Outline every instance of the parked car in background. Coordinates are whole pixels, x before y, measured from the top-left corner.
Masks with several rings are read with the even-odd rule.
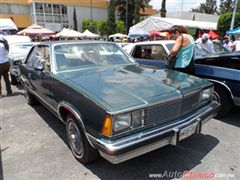
[[[213,82],[215,86],[214,97],[221,105],[221,109],[218,114],[218,117],[222,117],[227,115],[232,109],[234,105],[240,106],[240,52],[229,52],[227,49],[216,43],[214,43],[215,52],[210,52],[207,50],[196,44],[195,47],[195,75],[200,77],[205,78]],[[126,45],[123,49],[125,50],[137,60],[137,62],[143,65],[151,67],[155,67],[165,68],[168,60],[168,55],[174,44],[174,41],[169,40],[165,41],[154,41],[142,42]],[[152,54],[149,57],[149,51]]]
[[[31,38],[29,36],[17,35],[4,35],[4,37],[8,42],[9,45],[17,43],[27,43],[31,42]]]
[[[10,68],[10,76],[11,84],[16,84],[20,82],[19,79],[19,69],[18,67],[19,63],[23,63],[22,62],[26,57],[29,51],[33,45],[38,44],[33,42],[28,42],[26,43],[18,43],[10,44],[9,54]]]
[[[220,104],[212,100],[213,84],[206,80],[175,71],[163,70],[155,70],[139,66],[131,57],[115,44],[104,42],[86,41],[62,42],[58,42],[40,43],[31,49],[24,63],[20,65],[21,79],[28,104],[33,105],[37,99],[55,114],[66,126],[66,132],[69,144],[73,154],[78,161],[85,163],[90,162],[96,159],[99,154],[112,163],[119,163],[151,151],[169,144],[177,145],[182,140],[196,133],[200,133],[203,124],[215,116]]]

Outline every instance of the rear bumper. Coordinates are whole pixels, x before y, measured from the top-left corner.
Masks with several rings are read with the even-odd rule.
[[[204,124],[211,119],[216,115],[219,108],[219,104],[214,101],[209,104],[198,110],[198,111],[184,119],[180,120],[176,122],[163,127],[154,127],[154,129],[143,131],[137,134],[132,135],[128,137],[120,139],[113,141],[108,141],[104,139],[97,139],[88,134],[87,133],[88,138],[91,142],[98,150],[102,157],[103,157],[112,163],[117,164],[146,153],[167,145],[170,144],[177,145],[181,140],[186,138],[190,136],[194,133],[200,133],[203,124]],[[190,133],[190,135],[184,136],[185,128],[188,132],[188,127],[194,128],[194,132]]]

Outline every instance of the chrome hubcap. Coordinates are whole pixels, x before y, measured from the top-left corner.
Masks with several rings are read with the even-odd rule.
[[[80,132],[76,124],[72,122],[71,121],[68,125],[68,134],[70,145],[73,150],[78,156],[82,154],[82,145],[83,147],[82,141],[82,137]]]

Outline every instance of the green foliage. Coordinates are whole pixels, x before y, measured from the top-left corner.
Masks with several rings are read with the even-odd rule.
[[[139,22],[140,21],[140,17],[139,12],[142,7],[143,11],[145,7],[148,7],[148,2],[149,4],[150,0],[116,0],[116,6],[118,9],[118,13],[119,19],[125,22],[125,26],[126,26],[128,32],[129,27],[130,27],[134,24]]]
[[[124,35],[125,31],[125,28],[124,21],[123,21],[120,20],[116,22],[116,27],[117,25],[116,32],[119,33],[123,33]]]
[[[193,7],[191,11],[194,12],[202,13],[211,14],[217,14],[217,4],[216,0],[206,0],[206,2],[204,3],[202,3],[198,6],[200,7],[194,8]]]
[[[220,14],[223,14],[229,12],[233,12],[234,5],[234,1],[232,0],[220,0],[219,11]]]
[[[227,30],[228,31],[230,28],[232,17],[232,12],[228,12],[230,13],[226,13],[221,15],[220,16],[218,20],[217,30],[218,30],[220,36],[223,37]],[[236,13],[234,28],[236,28],[240,26],[240,13]]]
[[[161,17],[166,17],[166,11],[167,13],[166,8],[166,0],[162,0],[161,8],[160,13]]]
[[[84,19],[82,23],[82,31],[85,31],[87,29],[92,32],[94,33],[98,33],[97,22],[98,21],[93,20],[95,21],[92,21],[88,19]]]
[[[108,18],[107,23],[108,35],[116,33],[116,27],[115,12],[115,4],[116,6],[115,0],[111,0],[109,5],[108,12]]]
[[[97,29],[101,36],[107,35],[108,33],[107,24],[107,20],[101,20],[97,21]]]

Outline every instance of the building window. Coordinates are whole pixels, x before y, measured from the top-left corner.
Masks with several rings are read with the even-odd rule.
[[[52,4],[44,4],[44,10],[45,14],[52,14]]]
[[[54,14],[60,14],[60,5],[53,4],[53,10]]]
[[[67,7],[63,5],[61,6],[62,8],[62,14],[67,14]]]
[[[41,3],[35,3],[36,13],[43,13],[43,4]]]

